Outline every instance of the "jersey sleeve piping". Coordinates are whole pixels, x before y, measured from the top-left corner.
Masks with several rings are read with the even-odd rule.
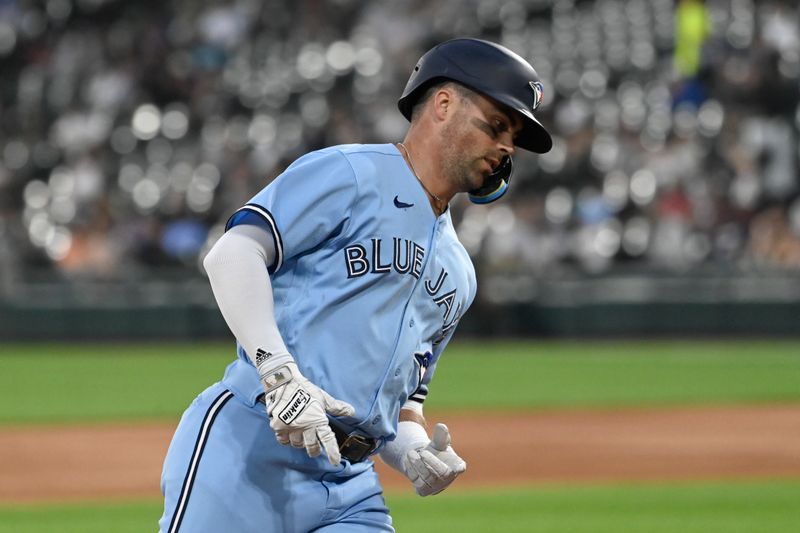
[[[248,211],[257,215],[269,226],[274,243],[276,252],[276,258],[274,264],[268,268],[268,273],[271,275],[277,272],[282,267],[284,255],[283,248],[283,241],[273,216],[270,211],[259,205],[255,204],[249,203],[239,209],[233,213],[226,223],[225,230],[229,230],[232,226],[232,222],[237,215],[244,211]]]

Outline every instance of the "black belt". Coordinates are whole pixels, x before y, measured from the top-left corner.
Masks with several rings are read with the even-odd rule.
[[[379,443],[377,439],[365,436],[355,433],[349,433],[339,426],[335,421],[331,420],[330,425],[336,438],[342,457],[347,459],[351,463],[358,463],[367,459],[377,448]]]

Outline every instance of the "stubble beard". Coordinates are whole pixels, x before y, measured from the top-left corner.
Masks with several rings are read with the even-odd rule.
[[[453,140],[464,138],[463,123],[453,121],[446,125],[442,131],[441,155],[442,165],[442,170],[448,182],[454,185],[456,191],[465,192],[481,187],[486,177],[475,168],[479,162],[467,157],[465,153],[461,152]]]

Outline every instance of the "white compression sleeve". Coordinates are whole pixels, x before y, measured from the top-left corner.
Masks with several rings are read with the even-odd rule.
[[[272,236],[267,229],[255,225],[243,224],[232,227],[216,242],[203,261],[216,301],[229,328],[257,367],[256,356],[258,348],[271,353],[270,366],[284,364],[293,360],[286,347],[277,326],[274,314],[274,302],[271,282],[267,268],[274,262],[276,253]]]

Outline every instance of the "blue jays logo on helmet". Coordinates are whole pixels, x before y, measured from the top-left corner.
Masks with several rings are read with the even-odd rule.
[[[544,87],[542,83],[538,81],[530,81],[529,84],[534,93],[534,98],[532,106],[532,110],[536,111],[544,100]]]

